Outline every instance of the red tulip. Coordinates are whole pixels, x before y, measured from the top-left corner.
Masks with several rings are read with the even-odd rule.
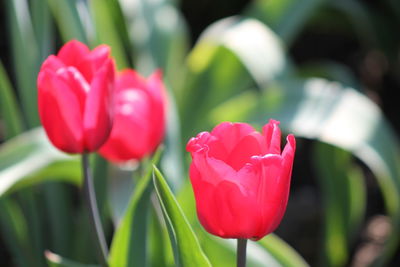
[[[114,124],[111,134],[108,140],[99,150],[100,154],[111,161],[117,162],[121,162],[133,159],[138,160],[154,151],[161,141],[164,135],[165,125],[165,111],[166,101],[165,90],[161,78],[161,72],[157,71],[147,79],[143,78],[139,74],[132,70],[126,70],[119,74],[116,83],[116,102]]]
[[[110,56],[109,46],[101,45],[90,51],[87,46],[74,40],[65,44],[58,53],[57,56],[51,55],[43,62],[37,81],[38,89],[39,112],[40,118],[47,135],[54,146],[67,153],[82,153],[97,150],[106,140],[110,133],[112,125],[112,108],[111,104],[114,87],[114,63]]]
[[[190,177],[194,192],[198,217],[202,225],[210,233],[225,238],[236,238],[257,240],[274,231],[279,224],[284,214],[288,199],[292,169],[292,165],[295,151],[295,139],[293,135],[287,136],[287,143],[282,153],[280,145],[281,133],[277,121],[272,120],[263,127],[262,135],[249,125],[244,123],[232,123],[224,122],[215,127],[210,133],[202,132],[188,142],[187,149],[191,154],[193,161],[190,166]]]
[[[74,40],[65,44],[56,56],[51,54],[43,63],[39,73],[37,82],[38,88],[38,102],[40,118],[48,137],[55,146],[66,153],[83,153],[97,150],[108,138],[112,124],[112,93],[114,89],[114,64],[110,56],[109,46],[101,45],[90,51],[87,46]]]

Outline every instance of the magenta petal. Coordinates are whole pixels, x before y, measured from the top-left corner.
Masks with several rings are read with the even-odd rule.
[[[261,155],[262,153],[260,142],[262,137],[259,133],[255,132],[242,138],[231,151],[228,158],[224,161],[236,170],[240,170],[245,164],[250,162],[251,157],[255,155]]]
[[[50,140],[56,147],[68,153],[79,153],[83,152],[83,140],[82,119],[82,115],[79,110],[79,101],[76,95],[64,81],[51,72],[45,70],[40,73],[38,81],[39,95],[38,104],[40,117],[43,125]]]
[[[126,88],[127,90],[118,92],[117,97],[116,114],[114,120],[114,124],[110,136],[105,144],[100,148],[100,153],[108,159],[117,162],[126,161],[132,159],[140,159],[148,152],[150,140],[149,131],[152,126],[147,119],[149,117],[150,109],[148,105],[148,96],[143,91]]]
[[[207,151],[203,150],[192,155],[193,159],[193,163],[196,167],[198,169],[202,171],[204,181],[209,183],[215,185],[224,180],[233,181],[236,179],[237,174],[235,170],[224,162],[207,156]]]
[[[54,55],[50,55],[43,63],[41,67],[41,70],[47,69],[55,72],[59,69],[65,67],[65,64],[61,61],[55,56]]]
[[[244,123],[237,123],[223,122],[217,126],[212,130],[211,135],[215,137],[221,141],[225,147],[228,153],[230,153],[230,152],[242,138],[255,131],[253,127],[248,124]]]
[[[205,229],[212,234],[225,238],[246,238],[257,240],[274,231],[281,221],[287,205],[295,147],[295,140],[292,134],[287,137],[288,142],[281,155],[280,143],[281,133],[277,121],[271,120],[263,129],[263,136],[256,132],[248,124],[222,123],[214,128],[211,133],[203,132],[188,142],[187,149],[191,154],[193,160],[190,169],[190,177],[195,194],[198,217]]]
[[[91,89],[88,94],[85,105],[85,109],[83,123],[85,134],[85,138],[86,148],[90,151],[97,150],[100,146],[104,144],[110,133],[112,125],[112,117],[113,113],[112,106],[112,97],[114,85],[114,65],[111,59],[96,73],[96,75],[91,84]]]
[[[86,57],[86,55],[90,53],[90,51],[88,47],[84,44],[76,40],[72,40],[65,44],[60,50],[57,55],[58,58],[67,66],[73,66],[79,69],[79,65],[81,60]]]
[[[268,154],[280,154],[281,152],[281,132],[279,128],[279,122],[274,120],[270,120],[268,124],[266,124],[263,128],[263,135],[265,136],[266,144],[266,149]]]
[[[106,45],[100,45],[94,49],[89,53],[84,56],[86,57],[81,58],[77,67],[82,74],[89,83],[91,82],[94,76],[100,69],[101,68],[106,64],[110,57],[110,48]]]

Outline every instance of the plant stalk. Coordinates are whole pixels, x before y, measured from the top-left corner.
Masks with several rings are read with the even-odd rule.
[[[246,253],[247,243],[247,239],[238,239],[237,242],[237,267],[246,267]]]
[[[84,179],[83,192],[85,200],[86,205],[89,213],[89,219],[93,235],[94,240],[96,245],[96,249],[100,264],[104,267],[108,267],[107,258],[108,250],[100,218],[98,209],[94,187],[93,181],[89,165],[89,154],[83,152],[82,157],[82,168]]]

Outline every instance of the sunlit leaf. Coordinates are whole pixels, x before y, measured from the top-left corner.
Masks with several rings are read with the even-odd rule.
[[[60,152],[53,147],[49,142],[42,129],[38,128],[20,135],[8,141],[0,146],[0,196],[18,188],[47,180],[63,180],[78,184],[80,183],[80,168],[76,159]]]
[[[120,267],[147,266],[147,230],[150,199],[150,195],[153,189],[151,181],[152,176],[152,164],[158,164],[160,156],[160,150],[157,151],[151,162],[147,167],[145,176],[140,179],[135,187],[135,190],[129,202],[127,210],[118,227],[113,239],[110,252],[109,263],[111,267]]]
[[[188,74],[183,87],[177,94],[178,103],[183,124],[185,125],[183,136],[186,139],[201,130],[207,129],[210,125],[205,125],[203,117],[213,108],[225,100],[250,88],[254,88],[256,84],[264,87],[273,80],[291,75],[291,68],[287,61],[279,38],[266,26],[254,19],[231,17],[226,19],[220,20],[208,27],[200,37],[194,48],[188,56]]]
[[[47,262],[50,267],[99,267],[99,265],[88,264],[84,264],[73,261],[65,258],[50,251],[46,251],[45,253],[46,259],[47,257]]]
[[[171,243],[174,251],[175,262],[176,266],[212,266],[205,255],[197,239],[197,238],[174,196],[168,186],[162,175],[156,167],[154,167],[153,181],[155,186],[158,198],[161,204],[165,221],[167,225]]]

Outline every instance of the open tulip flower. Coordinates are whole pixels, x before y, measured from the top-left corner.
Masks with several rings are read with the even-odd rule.
[[[115,162],[122,162],[134,159],[138,160],[154,151],[159,144],[164,136],[165,126],[165,116],[166,100],[165,89],[161,79],[161,71],[157,71],[147,79],[141,76],[136,72],[132,70],[125,70],[119,74],[116,83],[115,110],[114,125],[110,136],[106,143],[99,150],[100,154],[109,160]]]
[[[295,151],[295,139],[293,135],[288,135],[286,146],[281,154],[281,133],[278,126],[279,122],[271,119],[263,128],[262,134],[254,130],[250,125],[243,123],[233,123],[225,122],[218,125],[210,132],[202,132],[188,142],[187,149],[191,154],[193,160],[190,166],[190,177],[194,192],[198,217],[202,225],[210,233],[225,238],[250,239],[257,240],[274,231],[279,224],[284,214],[287,204],[290,186],[292,167]]]
[[[110,48],[105,45],[98,46],[91,52],[86,45],[74,40],[65,44],[56,56],[51,54],[43,63],[37,79],[38,90],[38,102],[40,119],[47,134],[54,146],[67,153],[83,153],[97,150],[108,138],[112,125],[112,93],[114,89],[114,64],[110,56]]]

